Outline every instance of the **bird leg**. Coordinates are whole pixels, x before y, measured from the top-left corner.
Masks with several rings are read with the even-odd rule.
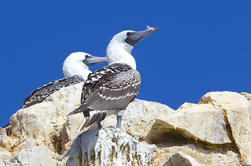
[[[120,129],[121,129],[121,124],[122,116],[117,115],[117,122],[116,127]]]
[[[100,121],[98,122],[97,123],[99,131],[102,127],[101,122],[101,121]]]

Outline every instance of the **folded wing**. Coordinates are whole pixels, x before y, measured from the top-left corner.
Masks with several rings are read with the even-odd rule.
[[[139,72],[135,70],[131,69],[131,67],[125,64],[113,64],[98,70],[95,74],[95,72],[89,75],[88,79],[84,85],[83,89],[81,105],[78,109],[70,113],[71,114],[82,112],[86,112],[94,110],[98,111],[99,110],[122,110],[126,108],[131,101],[135,99],[138,93],[140,88],[141,80]]]
[[[32,105],[43,102],[46,98],[56,91],[64,87],[70,86],[81,82],[84,82],[84,79],[81,77],[76,75],[76,76],[64,78],[57,80],[56,80],[45,85],[37,89],[30,94],[25,100],[23,104],[23,108],[26,108]]]

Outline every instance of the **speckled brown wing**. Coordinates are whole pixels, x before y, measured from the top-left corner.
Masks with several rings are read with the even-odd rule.
[[[139,91],[141,82],[141,78],[139,72],[133,69],[129,66],[125,64],[121,64],[113,64],[103,68],[89,75],[87,80],[83,88],[81,106],[76,110],[70,113],[71,114],[82,112],[86,112],[94,110],[122,110],[126,108],[130,102],[134,100],[137,95]]]
[[[89,109],[94,110],[122,110],[126,108],[130,102],[134,100],[137,95],[138,94],[141,82],[140,75],[138,71],[134,70],[130,70],[121,72],[117,74],[113,74],[108,77],[103,77],[97,84],[94,92],[91,94],[86,99],[84,103]]]
[[[72,76],[74,77],[63,78],[49,83],[37,89],[30,94],[25,100],[23,104],[23,108],[26,108],[32,105],[43,102],[46,98],[56,91],[64,87],[70,86],[81,82],[84,82],[84,80],[82,77],[78,76]]]

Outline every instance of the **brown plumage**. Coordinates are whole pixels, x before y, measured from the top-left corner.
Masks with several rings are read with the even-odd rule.
[[[64,87],[70,86],[84,81],[85,80],[81,77],[76,75],[72,77],[63,78],[49,83],[37,89],[30,94],[25,100],[23,104],[23,108],[26,108],[32,105],[43,102],[46,98],[56,91]]]
[[[85,117],[88,117],[89,111],[105,111],[109,112],[109,110],[117,110],[115,111],[125,110],[129,103],[133,101],[136,97],[139,91],[141,82],[141,78],[139,72],[132,69],[129,65],[117,63],[115,63],[108,66],[102,68],[90,74],[88,78],[83,87],[81,101],[81,106],[69,114],[70,115],[82,112],[85,114]],[[104,119],[104,116],[95,115],[97,116],[94,116],[96,120],[90,119],[93,123],[85,122],[90,125],[96,122],[101,120],[99,119]]]

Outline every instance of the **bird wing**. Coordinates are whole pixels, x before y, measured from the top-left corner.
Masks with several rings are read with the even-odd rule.
[[[49,96],[56,91],[64,87],[65,87],[76,84],[80,82],[82,82],[85,80],[81,77],[76,75],[76,76],[64,78],[57,80],[56,80],[45,85],[37,89],[30,94],[25,100],[23,104],[23,108],[26,108],[30,106],[35,104],[40,103],[46,99]]]
[[[95,91],[85,100],[85,104],[89,109],[94,110],[121,110],[125,109],[130,102],[135,99],[139,91],[141,80],[140,82],[140,77],[139,73],[135,70],[131,70],[127,71],[124,71],[118,74],[114,74],[109,76],[110,77],[103,77],[99,83],[98,81]]]
[[[139,91],[141,82],[141,78],[139,72],[133,69],[129,66],[125,64],[112,64],[97,71],[90,74],[86,82],[83,87],[81,102],[81,106],[74,111],[70,113],[70,115],[75,114],[81,112],[85,112],[95,110],[122,110],[126,108],[130,102],[135,99]]]

